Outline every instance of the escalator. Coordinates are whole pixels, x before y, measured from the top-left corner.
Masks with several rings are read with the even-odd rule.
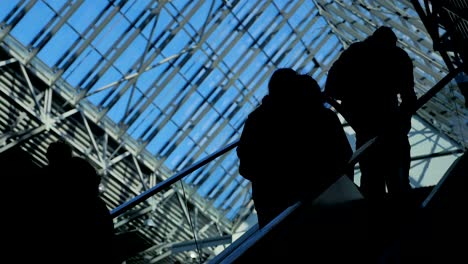
[[[436,186],[415,188],[405,197],[404,202],[389,197],[380,203],[372,203],[361,197],[357,187],[344,176],[331,186],[317,199],[294,205],[280,215],[262,230],[258,230],[240,245],[233,244],[234,249],[229,248],[212,260],[209,264],[224,263],[435,263],[455,263],[454,261],[461,258],[464,252],[456,237],[466,232],[466,218],[462,209],[468,201],[465,190],[468,173],[468,157],[466,153],[458,158]]]

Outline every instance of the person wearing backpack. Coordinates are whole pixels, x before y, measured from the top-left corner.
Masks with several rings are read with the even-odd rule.
[[[361,174],[360,185],[360,190],[365,197],[374,200],[381,200],[388,197],[403,197],[411,188],[409,181],[409,172],[411,159],[408,135],[411,128],[411,116],[417,99],[414,89],[413,64],[407,52],[397,46],[397,38],[391,27],[381,26],[375,30],[373,34],[364,40],[352,44],[342,52],[329,70],[325,86],[325,95],[339,101],[341,113],[356,133],[356,150],[373,138],[377,137],[377,141],[366,150],[359,160]]]

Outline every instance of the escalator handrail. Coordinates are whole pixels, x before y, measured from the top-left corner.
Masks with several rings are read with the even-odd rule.
[[[137,196],[126,202],[117,207],[111,211],[111,217],[114,218],[119,216],[125,212],[159,192],[168,188],[173,184],[194,171],[210,162],[220,156],[234,148],[238,145],[239,139],[227,145],[221,149],[201,160],[197,162],[168,178],[151,188],[145,191]]]

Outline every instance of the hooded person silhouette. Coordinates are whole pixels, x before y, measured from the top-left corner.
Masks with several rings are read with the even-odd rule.
[[[290,68],[280,68],[273,73],[268,84],[269,93],[263,98],[261,105],[250,113],[245,123],[237,150],[237,154],[240,160],[239,173],[252,182],[252,196],[257,213],[259,226],[263,227],[289,206],[302,199],[312,199],[317,196],[331,184],[343,170],[352,154],[351,148],[338,118],[334,112],[324,107],[322,95],[319,85],[311,76],[298,74]]]

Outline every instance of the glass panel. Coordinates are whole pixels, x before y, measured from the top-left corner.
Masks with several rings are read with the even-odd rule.
[[[44,3],[39,1],[31,8],[14,28],[10,33],[19,40],[23,45],[28,46],[30,43],[41,31],[48,22],[55,14],[55,13],[49,6]]]
[[[6,2],[2,3],[2,7],[0,10],[0,21],[3,21],[10,12],[14,10],[12,9],[17,5],[19,1],[18,0],[16,1],[4,1]]]

